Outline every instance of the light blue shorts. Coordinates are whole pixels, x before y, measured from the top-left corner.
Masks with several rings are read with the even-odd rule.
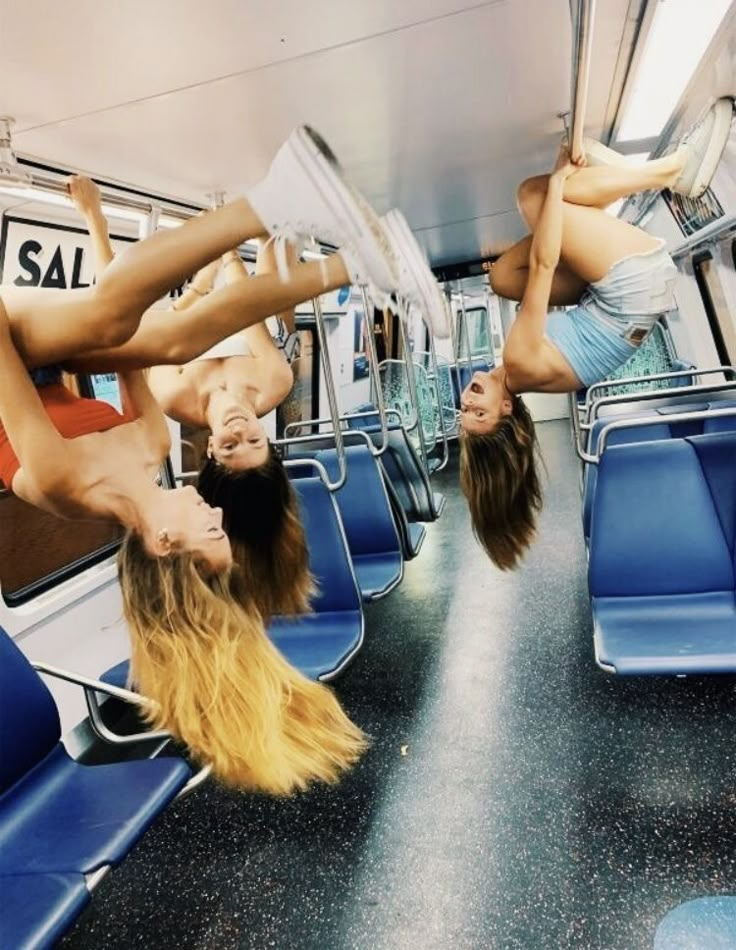
[[[602,279],[589,284],[580,302],[580,306],[632,345],[637,346],[646,338],[660,316],[675,307],[674,290],[677,268],[665,247],[665,242],[661,241],[658,246],[649,251],[624,258],[613,265]]]

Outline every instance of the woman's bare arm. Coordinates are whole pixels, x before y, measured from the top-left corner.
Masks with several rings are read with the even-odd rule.
[[[72,201],[85,219],[92,243],[96,275],[99,276],[115,256],[110,243],[108,223],[102,210],[100,191],[96,183],[87,177],[74,175],[69,180],[68,185]]]
[[[553,279],[560,257],[562,238],[564,182],[577,168],[570,162],[567,150],[562,148],[556,167],[550,176],[546,196],[533,238],[529,254],[529,270],[525,292],[504,348],[504,363],[523,371],[538,357],[542,347]]]
[[[171,445],[171,438],[164,414],[147,383],[144,372],[140,370],[128,370],[117,373],[121,391],[124,414],[128,420],[141,420],[146,430],[150,442],[162,460],[168,455]]]
[[[33,480],[41,492],[49,491],[74,475],[79,458],[75,450],[73,440],[68,440],[61,436],[49,418],[37,390],[13,344],[6,312],[0,304],[0,418],[14,452],[27,477]]]

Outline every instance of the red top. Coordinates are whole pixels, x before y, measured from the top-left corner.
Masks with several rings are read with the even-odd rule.
[[[62,384],[58,383],[37,388],[38,393],[50,419],[59,433],[66,438],[72,438],[96,432],[106,431],[131,420],[122,415],[108,403],[93,399],[79,397]],[[4,428],[0,425],[0,479],[9,490],[11,488],[13,479],[21,464],[14,452]]]

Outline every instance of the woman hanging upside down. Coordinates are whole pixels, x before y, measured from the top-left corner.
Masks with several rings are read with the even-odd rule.
[[[728,138],[732,115],[732,100],[721,99],[674,154],[636,167],[625,165],[620,156],[597,143],[590,143],[589,156],[606,167],[580,167],[571,163],[566,148],[562,149],[553,173],[525,180],[517,190],[521,215],[533,233],[503,254],[490,270],[490,282],[496,294],[522,302],[503,349],[503,366],[475,375],[461,397],[461,487],[467,499],[476,536],[494,563],[503,570],[515,567],[532,540],[542,499],[536,464],[537,444],[532,418],[519,396],[526,392],[568,393],[600,381],[626,362],[651,332],[659,317],[674,307],[673,289],[677,270],[662,241],[602,210],[618,199],[644,190],[668,188],[693,197],[702,194],[712,178]],[[550,306],[572,306],[567,312],[548,313]]]
[[[146,380],[161,409],[175,421],[211,431],[197,489],[207,503],[223,510],[223,526],[230,542],[249,605],[255,606],[266,622],[275,614],[297,614],[307,612],[313,584],[309,569],[307,549],[296,498],[277,450],[270,442],[259,419],[278,406],[293,388],[293,372],[263,321],[225,337],[232,323],[221,308],[203,324],[194,305],[211,293],[221,264],[227,285],[250,280],[238,251],[230,251],[198,272],[185,292],[152,328],[139,330],[128,342],[117,348],[97,351],[64,364],[71,372],[104,372],[151,366]],[[70,186],[75,203],[85,218],[94,247],[98,275],[114,259],[97,185],[85,178],[73,178]],[[273,242],[265,242],[259,248],[255,275],[277,275]],[[285,256],[289,271],[298,264],[293,245],[288,243]],[[289,328],[294,326],[293,308],[278,316]]]
[[[370,283],[385,293],[398,287],[394,260],[386,250],[381,228],[371,209],[345,185],[332,155],[317,136],[303,126],[294,133],[277,155],[266,178],[247,197],[133,246],[106,267],[94,287],[71,291],[0,287],[0,415],[3,425],[0,466],[5,486],[27,501],[62,518],[116,519],[128,529],[118,560],[124,607],[132,642],[132,677],[140,690],[159,704],[151,722],[179,737],[226,782],[285,795],[316,780],[333,781],[361,754],[366,741],[327,688],[310,682],[286,663],[267,638],[259,614],[244,611],[240,575],[230,570],[232,557],[220,510],[210,508],[192,487],[166,491],[156,485],[155,476],[170,447],[167,426],[141,371],[132,364],[106,364],[102,361],[134,336],[139,346],[165,332],[172,315],[147,308],[192,273],[249,238],[309,231],[344,249],[326,260],[293,266],[286,283],[273,273],[234,283],[200,299],[180,316],[189,320],[181,354],[186,362],[218,340],[328,290],[350,283]],[[82,358],[99,358],[98,369],[119,369],[124,415],[93,400],[81,400],[61,385],[52,367]],[[35,384],[28,371],[44,367]],[[211,339],[210,322],[218,325],[218,337]]]

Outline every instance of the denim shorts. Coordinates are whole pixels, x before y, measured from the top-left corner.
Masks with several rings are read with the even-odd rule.
[[[677,269],[662,240],[658,247],[646,252],[626,257],[614,264],[603,278],[589,285],[580,302],[582,307],[628,342],[635,346],[640,345],[655,325],[659,317],[675,307],[674,290]]]

